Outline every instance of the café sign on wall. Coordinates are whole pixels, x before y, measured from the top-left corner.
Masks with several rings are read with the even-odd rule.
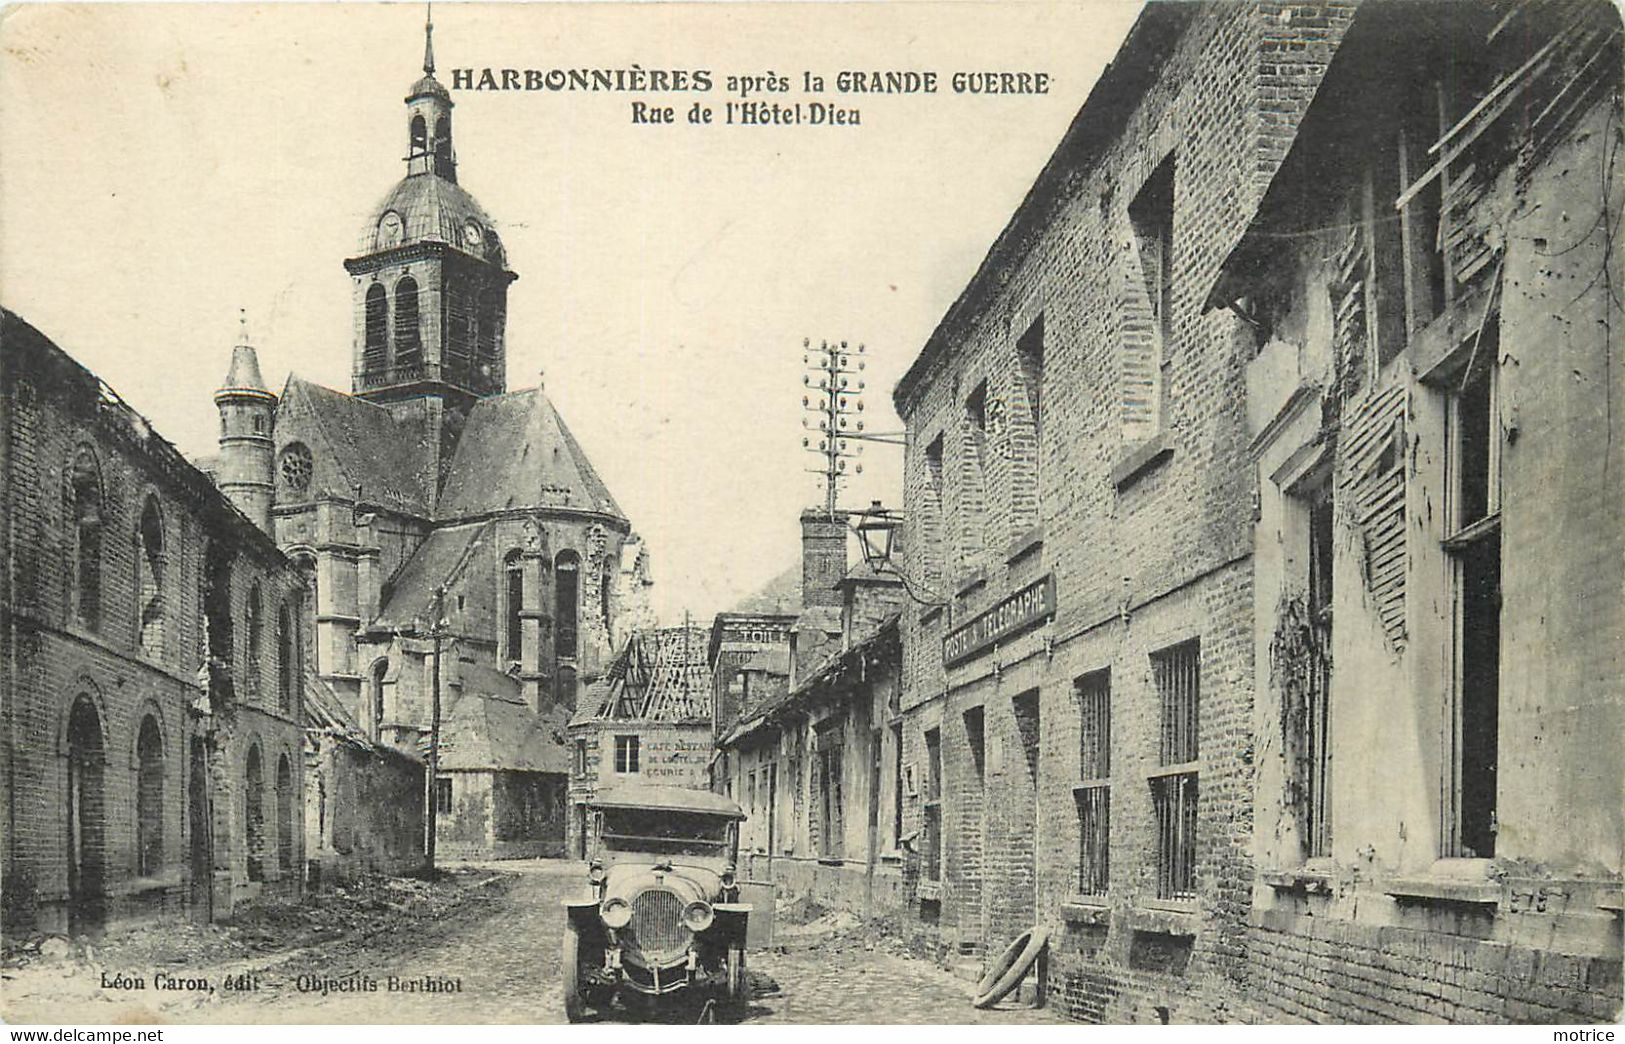
[[[945,666],[953,666],[975,657],[999,642],[1019,634],[1054,614],[1056,607],[1055,587],[1053,574],[1047,574],[946,635],[943,641],[943,661]]]

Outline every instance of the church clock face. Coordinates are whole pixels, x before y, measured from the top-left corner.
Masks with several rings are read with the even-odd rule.
[[[387,211],[380,221],[378,229],[378,243],[381,248],[387,248],[399,245],[403,238],[404,229],[402,220],[399,214],[393,211]]]
[[[481,247],[483,235],[480,225],[470,220],[464,227],[462,236],[464,248],[470,252],[477,252]]]

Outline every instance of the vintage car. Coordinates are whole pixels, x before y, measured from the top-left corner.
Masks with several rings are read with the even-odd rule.
[[[603,792],[587,804],[589,896],[564,900],[568,918],[563,940],[562,969],[564,1003],[569,1021],[579,1021],[592,1009],[605,1009],[618,997],[662,998],[685,991],[732,1005],[741,1005],[748,997],[745,964],[746,933],[752,906],[741,902],[735,874],[739,824],[744,816],[737,803],[714,793],[659,786],[622,786]]]

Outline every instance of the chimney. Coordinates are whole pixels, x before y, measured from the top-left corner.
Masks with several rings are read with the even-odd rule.
[[[844,512],[832,516],[819,509],[807,509],[801,513],[802,547],[802,605],[804,609],[819,606],[841,607],[843,598],[834,585],[844,577],[847,567],[847,530]]]

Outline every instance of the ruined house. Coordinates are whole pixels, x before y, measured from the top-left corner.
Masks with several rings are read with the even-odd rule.
[[[1620,15],[1605,3],[1439,3],[1361,7],[1248,231],[1224,265],[1208,304],[1238,314],[1254,332],[1247,372],[1248,424],[1260,506],[1253,533],[1255,646],[1253,908],[1247,945],[1255,995],[1272,1016],[1331,1021],[1605,1022],[1619,1016],[1621,857],[1625,836],[1620,761],[1625,739],[1622,477],[1621,270],[1615,257],[1622,185],[1613,161],[1620,145]]]
[[[706,631],[696,626],[637,631],[625,642],[603,678],[589,688],[569,728],[571,747],[569,849],[584,857],[586,850],[587,805],[600,790],[624,783],[708,790],[713,725],[712,688]]]
[[[3,310],[0,319],[0,673],[4,795],[4,931],[9,940],[32,932],[87,934],[121,920],[224,920],[246,903],[301,895],[304,866],[303,774],[305,582],[293,563],[194,466],[98,378],[17,315]]]

